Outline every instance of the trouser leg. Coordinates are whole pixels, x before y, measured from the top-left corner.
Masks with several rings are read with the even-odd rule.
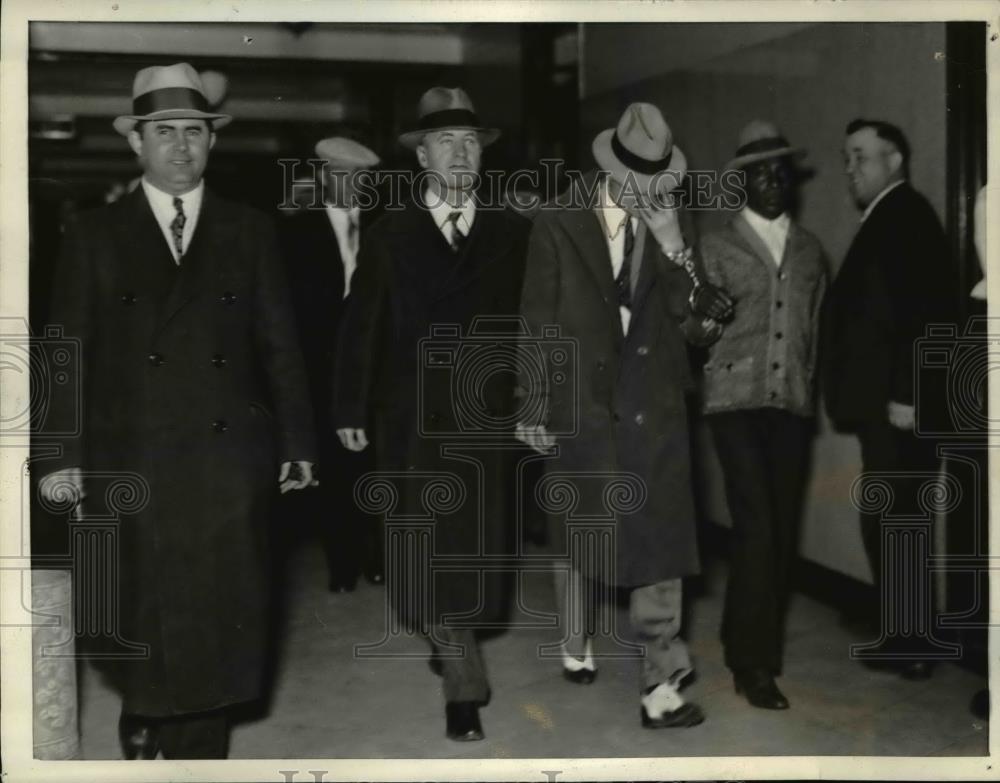
[[[484,664],[475,632],[470,629],[454,629],[439,625],[434,627],[430,642],[440,655],[445,698],[446,702],[468,702],[485,703],[489,697],[489,686]]]
[[[159,738],[161,748],[165,759],[225,759],[228,754],[229,731],[228,716],[224,710],[165,718],[159,725]]]
[[[555,594],[560,625],[560,633],[566,652],[570,655],[580,658],[584,657],[586,641],[595,634],[596,612],[593,585],[574,567],[568,571],[553,569]]]
[[[671,579],[633,589],[630,598],[630,619],[638,641],[646,647],[641,668],[640,691],[645,691],[664,682],[676,685],[693,670],[686,644],[680,637],[682,601],[682,579]]]

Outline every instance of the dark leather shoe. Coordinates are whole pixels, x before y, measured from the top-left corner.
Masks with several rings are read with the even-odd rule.
[[[925,661],[911,661],[903,664],[900,668],[901,678],[912,681],[920,681],[929,679],[932,675],[934,666],[933,662]]]
[[[158,728],[154,722],[147,718],[122,712],[119,719],[118,732],[123,755],[126,760],[155,760],[160,750],[159,743]]]
[[[577,670],[571,670],[563,667],[562,672],[564,679],[572,683],[586,685],[593,683],[596,678],[597,674],[596,670],[585,668]]]
[[[642,727],[652,729],[696,726],[704,721],[704,715],[700,707],[692,703],[686,703],[677,709],[669,712],[665,712],[657,718],[650,717],[644,705],[640,707]]]
[[[484,736],[476,703],[472,702],[447,702],[446,707],[446,732],[449,739],[462,742],[483,740]]]
[[[776,686],[773,676],[767,672],[761,671],[747,671],[745,672],[734,673],[734,683],[736,692],[743,695],[752,706],[764,709],[781,710],[790,708],[786,698]]]

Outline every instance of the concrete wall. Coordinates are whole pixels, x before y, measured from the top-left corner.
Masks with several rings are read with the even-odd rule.
[[[584,26],[583,73],[584,95],[581,110],[581,144],[587,151],[596,132],[614,124],[627,102],[642,100],[660,105],[692,169],[720,168],[734,152],[740,127],[755,117],[773,119],[793,143],[808,148],[806,164],[815,174],[803,187],[800,221],[820,238],[836,271],[857,228],[858,214],[848,198],[842,171],[841,148],[845,123],[858,116],[879,117],[899,124],[907,133],[913,147],[912,180],[944,218],[945,180],[945,28],[943,23],[821,24],[803,25],[763,24],[746,25],[670,24]],[[862,580],[871,579],[860,543],[856,514],[849,500],[849,487],[860,466],[859,448],[852,437],[835,434],[823,419],[814,449],[814,470],[806,506],[801,551],[805,557]],[[708,516],[728,525],[717,459],[707,448],[705,478]],[[709,230],[722,218],[714,213],[697,215],[700,230]],[[633,52],[642,78],[630,76]]]

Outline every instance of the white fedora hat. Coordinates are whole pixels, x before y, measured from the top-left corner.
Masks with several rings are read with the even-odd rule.
[[[319,141],[315,146],[316,156],[329,162],[332,166],[356,169],[364,169],[376,167],[380,162],[379,156],[367,147],[351,139],[343,137],[331,137]]]
[[[200,76],[189,63],[179,63],[167,66],[153,66],[142,69],[135,76],[132,94],[132,114],[120,116],[114,119],[113,124],[116,131],[126,136],[139,121],[193,118],[211,120],[214,130],[223,127],[233,119],[230,115],[213,112]]]
[[[626,108],[616,127],[604,130],[595,137],[592,146],[593,155],[601,169],[608,172],[617,182],[624,183],[629,176],[641,188],[645,189],[653,183],[658,194],[667,193],[680,185],[687,170],[687,160],[680,148],[674,145],[671,130],[657,107],[648,103],[632,103]]]

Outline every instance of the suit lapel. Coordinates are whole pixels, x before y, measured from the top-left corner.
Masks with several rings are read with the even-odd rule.
[[[205,268],[214,257],[223,257],[232,247],[234,240],[227,232],[231,227],[223,218],[221,205],[213,194],[206,188],[204,195],[196,227],[187,251],[182,258],[175,283],[164,304],[156,331],[161,331],[178,312],[197,295]]]
[[[761,264],[765,266],[770,275],[776,268],[771,253],[763,241],[742,215],[736,215],[731,221],[730,225],[738,238],[742,240],[746,250]],[[786,241],[785,255],[787,255],[789,242]]]

